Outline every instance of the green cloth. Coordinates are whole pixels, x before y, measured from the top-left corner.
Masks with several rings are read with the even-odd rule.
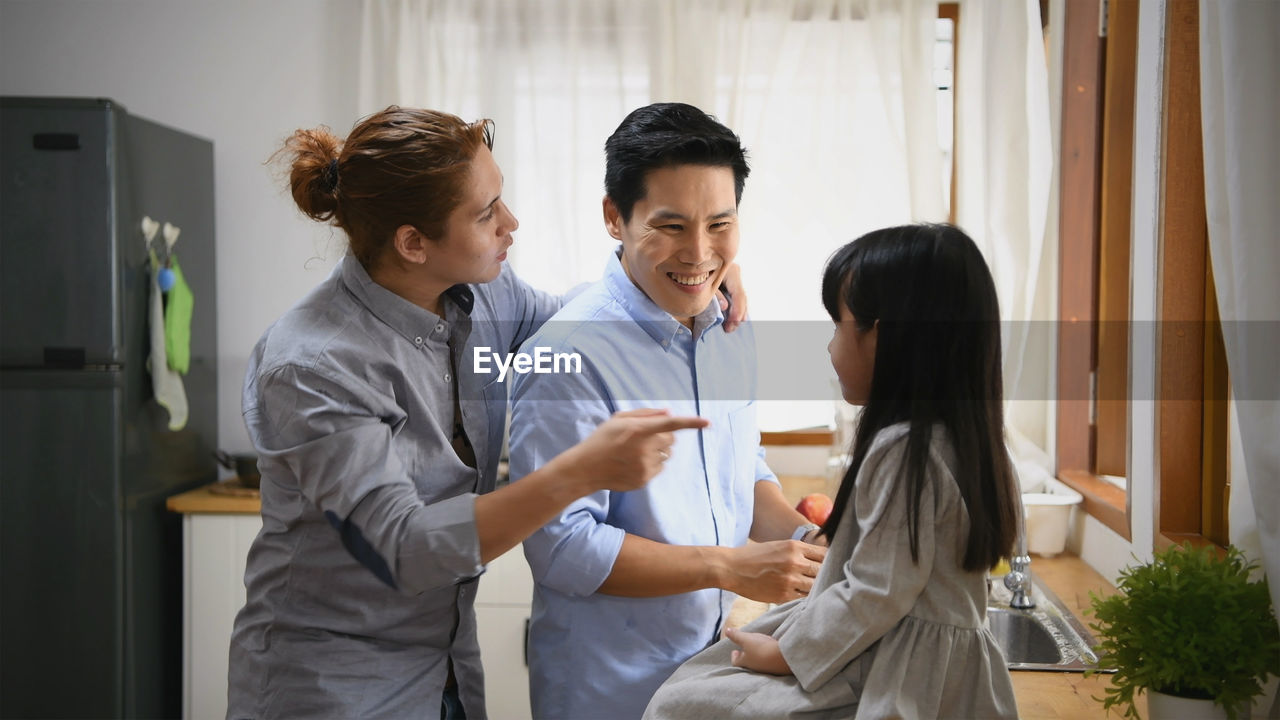
[[[151,376],[155,401],[169,413],[169,431],[179,431],[185,427],[189,413],[189,407],[181,375],[171,367],[166,357],[166,337],[163,294],[159,287],[158,276],[161,267],[153,250],[149,252],[151,260],[148,332],[149,337],[150,353],[147,365]]]
[[[194,303],[194,296],[184,277],[176,255],[170,254],[170,261],[174,279],[173,287],[167,292],[167,301],[164,314],[166,355],[169,368],[181,374],[185,374],[189,371],[191,325]]]

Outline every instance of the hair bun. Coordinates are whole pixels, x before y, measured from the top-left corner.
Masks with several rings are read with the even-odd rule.
[[[291,194],[300,210],[310,218],[323,222],[332,219],[337,209],[338,166],[341,141],[324,126],[313,129],[299,129],[288,138],[273,160],[278,159],[288,164]]]
[[[331,193],[335,192],[339,182],[338,163],[338,159],[336,156],[327,164],[324,176],[328,191]]]

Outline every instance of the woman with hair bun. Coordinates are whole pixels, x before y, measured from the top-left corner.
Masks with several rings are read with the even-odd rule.
[[[435,717],[486,717],[473,602],[485,564],[512,548],[574,500],[595,491],[638,489],[659,471],[677,430],[706,426],[703,419],[671,417],[662,411],[617,413],[583,441],[516,484],[494,490],[507,406],[507,388],[497,372],[477,372],[473,358],[483,351],[506,357],[561,306],[561,300],[519,281],[504,262],[518,223],[501,198],[502,176],[491,152],[492,122],[467,123],[448,113],[392,107],[361,120],[344,142],[323,128],[296,131],[276,156],[288,163],[291,194],[304,214],[345,231],[351,248],[332,274],[266,331],[251,353],[243,394],[245,424],[259,454],[263,526],[247,554],[246,604],[236,618],[230,649],[228,717]]]

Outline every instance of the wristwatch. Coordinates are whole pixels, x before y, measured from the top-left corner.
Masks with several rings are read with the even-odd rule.
[[[802,525],[798,526],[791,537],[792,540],[803,540],[809,533],[820,529],[819,525],[812,523],[807,523]]]

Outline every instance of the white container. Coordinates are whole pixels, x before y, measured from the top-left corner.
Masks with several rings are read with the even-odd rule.
[[[1028,551],[1046,557],[1052,557],[1065,550],[1072,508],[1083,501],[1083,496],[1055,478],[1047,477],[1040,483],[1035,492],[1024,492],[1021,497],[1026,510],[1027,544]]]
[[[1152,720],[1225,720],[1228,716],[1225,709],[1216,705],[1213,701],[1187,698],[1169,695],[1148,689],[1146,694],[1148,699],[1148,713]],[[1241,703],[1237,710],[1237,719],[1250,720],[1252,707],[1249,700]]]

